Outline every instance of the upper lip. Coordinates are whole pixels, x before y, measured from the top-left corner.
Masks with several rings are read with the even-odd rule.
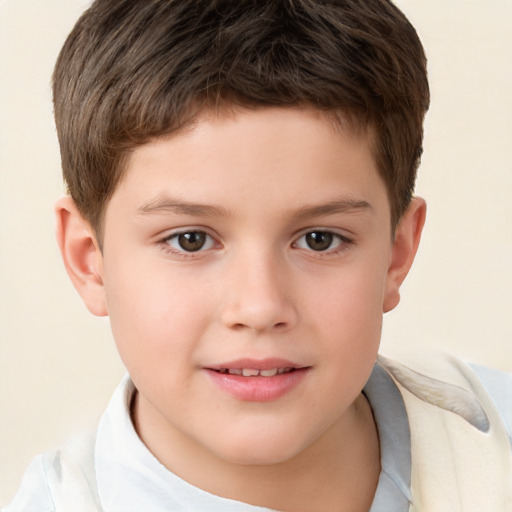
[[[308,365],[302,365],[292,361],[281,358],[267,358],[263,359],[245,358],[234,360],[205,367],[211,370],[234,369],[243,369],[266,370],[285,368],[306,368]]]

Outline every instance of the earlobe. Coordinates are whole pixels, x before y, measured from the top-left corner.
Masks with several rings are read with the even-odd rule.
[[[395,308],[398,304],[400,300],[400,287],[407,275],[411,267],[419,245],[426,215],[426,202],[421,198],[416,197],[412,199],[410,204],[403,216],[396,229],[392,249],[391,260],[386,280],[386,286],[383,304],[383,312],[385,313]]]
[[[81,215],[71,197],[65,196],[58,200],[55,206],[56,220],[56,230],[57,240],[66,270],[71,280],[90,312],[98,316],[107,316],[107,311],[103,281],[103,261],[101,252],[93,230],[89,224]]]

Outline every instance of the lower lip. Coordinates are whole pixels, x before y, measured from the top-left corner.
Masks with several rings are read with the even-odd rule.
[[[289,393],[300,384],[308,372],[308,368],[301,368],[288,373],[280,374],[270,377],[256,376],[246,377],[235,375],[220,373],[213,370],[206,370],[211,379],[224,391],[231,395],[235,398],[240,400],[258,402],[267,402],[276,400]]]

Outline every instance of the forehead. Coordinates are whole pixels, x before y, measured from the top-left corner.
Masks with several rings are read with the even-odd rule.
[[[362,197],[348,197],[354,195],[362,196],[373,189],[383,187],[373,156],[373,139],[370,134],[352,126],[346,119],[312,109],[286,108],[241,109],[218,112],[205,112],[183,131],[150,142],[134,150],[127,159],[124,176],[114,195],[128,194],[138,201],[137,207],[157,202],[166,195],[203,203],[233,203],[236,198],[241,205],[261,204],[261,200],[278,202],[285,197],[291,201],[295,195],[297,202],[307,193],[311,202],[328,200],[327,195],[332,189],[335,196],[344,195],[353,200],[367,200]]]

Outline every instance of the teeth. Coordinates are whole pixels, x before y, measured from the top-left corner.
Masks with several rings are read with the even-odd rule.
[[[260,372],[258,371],[260,370],[252,369],[242,369],[242,375],[245,377],[254,376],[258,376]]]
[[[226,374],[248,377],[258,376],[269,377],[286,373],[290,373],[295,368],[288,367],[284,368],[276,368],[264,370],[260,370],[247,368],[241,369],[228,369],[224,368],[219,370],[218,369],[219,373]]]

